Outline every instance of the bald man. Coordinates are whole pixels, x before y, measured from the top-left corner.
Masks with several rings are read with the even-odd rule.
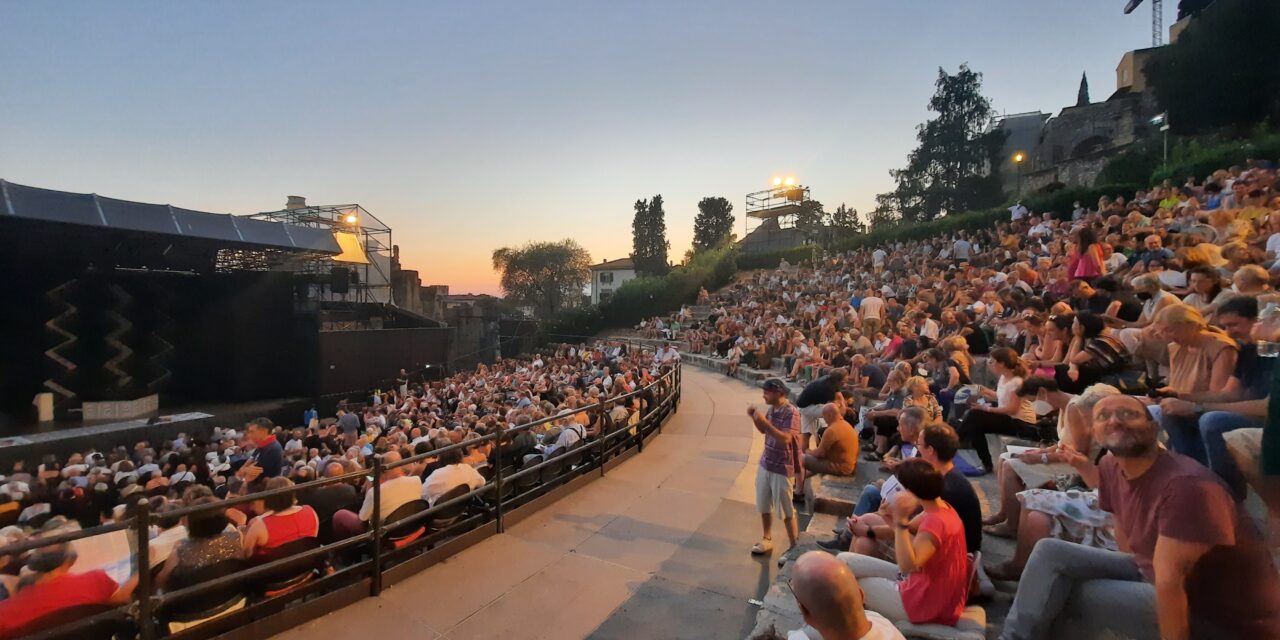
[[[865,610],[861,590],[848,564],[824,552],[810,551],[799,557],[793,569],[791,587],[807,627],[788,634],[788,640],[818,640],[818,635],[811,633],[811,629],[819,634],[821,640],[900,640],[904,637],[889,620],[877,613]]]
[[[858,437],[851,424],[844,419],[843,405],[832,402],[824,405],[822,409],[822,419],[828,426],[823,432],[817,448],[807,450],[804,455],[804,466],[810,473],[817,474],[821,473],[844,476],[855,475],[859,446]]]

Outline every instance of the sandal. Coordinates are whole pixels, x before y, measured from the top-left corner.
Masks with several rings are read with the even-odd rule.
[[[1006,524],[1002,523],[1001,524],[989,525],[982,527],[983,532],[989,535],[1001,538],[1016,540],[1017,536],[1016,530],[1011,530]]]
[[[867,461],[874,462],[879,462],[883,460],[883,454],[873,450],[869,452],[864,454],[863,459]]]
[[[765,538],[751,547],[751,555],[762,555],[771,553],[773,549],[771,539]]]
[[[1002,581],[1019,581],[1022,571],[1011,566],[1009,562],[1003,562],[996,565],[984,565],[985,572],[990,579]]]

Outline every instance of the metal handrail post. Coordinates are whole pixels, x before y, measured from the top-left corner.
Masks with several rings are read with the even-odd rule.
[[[494,478],[494,483],[496,495],[495,506],[495,520],[497,533],[504,533],[503,510],[503,468],[507,462],[502,455],[501,448],[501,437],[496,440],[495,445],[497,448],[496,455],[497,463]]]
[[[607,440],[609,434],[604,431],[605,419],[604,402],[602,401],[596,404],[598,409],[596,419],[596,423],[599,427],[600,431],[594,444],[598,450],[596,453],[596,462],[599,468],[599,473],[600,477],[604,477],[605,473],[605,451],[607,447],[604,446]]]
[[[373,533],[372,563],[371,596],[379,596],[382,589],[382,557],[383,531],[381,513],[381,492],[380,487],[383,468],[382,455],[375,455],[373,470],[373,506],[371,520],[371,526]]]
[[[136,590],[138,608],[137,621],[141,640],[151,640],[155,637],[152,607],[153,585],[150,568],[149,527],[149,501],[140,499],[135,518],[136,535],[138,584]]]

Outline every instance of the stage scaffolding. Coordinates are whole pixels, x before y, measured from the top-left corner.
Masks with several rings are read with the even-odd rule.
[[[248,217],[331,231],[344,251],[338,256],[310,256],[286,262],[277,269],[293,271],[306,277],[300,278],[309,289],[307,298],[327,302],[392,303],[391,262],[393,253],[391,228],[358,204],[305,206],[255,214]],[[344,287],[340,281],[345,274],[350,282]]]
[[[754,228],[750,220],[759,220],[761,224],[774,224],[781,229],[794,228],[796,215],[810,199],[810,188],[799,185],[783,185],[747,194],[745,203],[744,232],[749,235]]]

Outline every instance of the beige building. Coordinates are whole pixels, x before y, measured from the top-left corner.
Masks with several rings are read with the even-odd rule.
[[[634,261],[630,258],[601,262],[590,267],[591,273],[591,288],[590,303],[594,305],[607,301],[622,284],[637,277]]]

